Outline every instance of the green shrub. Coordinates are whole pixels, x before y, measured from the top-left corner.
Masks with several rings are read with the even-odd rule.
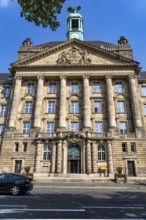
[[[29,173],[31,168],[30,166],[26,166],[24,167],[25,173]]]
[[[122,174],[123,168],[121,167],[117,167],[116,170],[118,174]]]

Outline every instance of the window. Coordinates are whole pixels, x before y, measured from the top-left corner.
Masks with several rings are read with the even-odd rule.
[[[122,84],[121,82],[116,82],[115,87],[116,94],[117,93],[122,93],[123,89]]]
[[[10,95],[10,88],[9,87],[5,87],[3,90],[3,97],[9,97]]]
[[[6,116],[7,112],[7,105],[1,105],[0,112],[0,116]]]
[[[48,113],[55,113],[56,106],[55,105],[55,101],[49,101],[48,104]]]
[[[127,152],[127,143],[122,143],[122,152]]]
[[[0,124],[0,134],[1,136],[4,130],[4,124]]]
[[[146,117],[146,104],[144,104],[144,114]]]
[[[30,94],[34,93],[34,83],[29,83],[28,86],[28,93]]]
[[[103,132],[103,123],[101,122],[95,122],[95,132],[99,133],[102,132]]]
[[[93,85],[93,92],[96,93],[100,93],[101,91],[100,82],[94,82]]]
[[[142,96],[146,96],[146,86],[142,86],[141,89]]]
[[[72,19],[72,28],[78,28],[78,19]]]
[[[78,101],[72,101],[71,104],[71,113],[79,113],[79,105]]]
[[[99,161],[104,160],[105,160],[105,147],[103,145],[99,145],[98,148],[98,159]]]
[[[15,143],[14,148],[14,152],[18,152],[19,150],[19,143]]]
[[[136,152],[136,144],[135,143],[131,143],[131,152]]]
[[[71,131],[74,132],[80,131],[79,130],[79,123],[77,122],[71,122]]]
[[[23,125],[23,133],[29,133],[30,131],[30,122],[24,122]]]
[[[43,160],[50,160],[51,158],[51,145],[49,144],[45,144],[44,147],[43,156]]]
[[[97,113],[101,113],[102,112],[102,108],[101,101],[94,101],[94,112]]]
[[[54,131],[54,122],[47,122],[47,133],[53,133]]]
[[[22,150],[23,152],[27,152],[27,143],[23,143]]]
[[[120,133],[127,133],[127,126],[126,122],[121,122],[119,123]]]
[[[118,101],[117,103],[118,109],[118,113],[124,113],[125,112],[124,105],[124,101]]]
[[[56,93],[56,83],[50,83],[49,90],[50,93]]]
[[[32,113],[32,101],[27,101],[25,107],[25,113]]]
[[[77,82],[73,82],[71,85],[71,92],[74,93],[78,93],[79,91],[78,83]]]

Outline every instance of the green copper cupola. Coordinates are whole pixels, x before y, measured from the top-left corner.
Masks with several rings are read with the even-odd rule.
[[[67,32],[66,37],[67,35],[67,40],[69,40],[75,38],[83,41],[84,40],[83,25],[83,20],[82,16],[77,12],[82,8],[79,6],[75,8],[68,7],[68,12],[70,12],[70,14],[67,20]]]

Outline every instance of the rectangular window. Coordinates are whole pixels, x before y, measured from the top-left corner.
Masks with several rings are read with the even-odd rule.
[[[116,82],[115,87],[116,94],[117,93],[122,93],[123,89],[122,84],[121,82]]]
[[[56,108],[56,104],[55,101],[49,101],[48,104],[48,113],[55,113]]]
[[[53,133],[55,128],[54,123],[55,122],[47,122],[47,133]]]
[[[79,105],[78,101],[72,101],[71,104],[71,113],[79,113]]]
[[[131,152],[136,152],[136,144],[135,143],[131,143]]]
[[[44,147],[43,156],[43,160],[50,160],[51,158],[51,145],[49,144],[45,144]]]
[[[101,91],[101,89],[100,82],[94,82],[93,85],[93,92],[96,93],[100,93]]]
[[[34,83],[29,83],[28,86],[28,93],[30,94],[34,93]]]
[[[27,101],[25,105],[25,113],[32,113],[32,101]]]
[[[118,113],[124,113],[125,112],[124,105],[124,101],[118,101],[117,103],[118,109]]]
[[[146,86],[142,86],[141,89],[142,96],[146,96]]]
[[[14,148],[14,152],[18,152],[19,150],[19,143],[15,143]]]
[[[1,105],[0,110],[0,116],[6,116],[7,114],[7,105]]]
[[[49,93],[56,93],[56,83],[50,83],[49,89]]]
[[[23,143],[22,150],[23,152],[27,152],[27,143]]]
[[[146,104],[144,104],[144,114],[146,117]]]
[[[78,19],[72,19],[72,28],[78,28]]]
[[[4,130],[4,124],[0,124],[0,134],[1,136]]]
[[[71,85],[71,92],[74,93],[78,93],[79,91],[78,83],[77,82],[73,82]]]
[[[122,143],[122,152],[127,152],[127,143]]]
[[[80,131],[79,130],[79,123],[77,122],[71,122],[71,131],[74,132]]]
[[[101,122],[95,122],[95,132],[99,133],[103,132],[103,123]]]
[[[3,90],[3,97],[10,97],[10,88],[9,87],[5,87]]]
[[[94,112],[97,113],[101,113],[102,112],[102,108],[101,101],[94,101]]]
[[[120,122],[119,125],[120,133],[127,133],[127,123],[125,122]]]
[[[23,125],[23,133],[29,133],[30,131],[30,122],[24,122]]]

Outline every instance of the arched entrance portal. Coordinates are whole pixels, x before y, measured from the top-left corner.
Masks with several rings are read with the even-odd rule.
[[[75,144],[70,144],[68,147],[68,165],[67,169],[68,173],[81,173],[81,150],[79,145]]]

